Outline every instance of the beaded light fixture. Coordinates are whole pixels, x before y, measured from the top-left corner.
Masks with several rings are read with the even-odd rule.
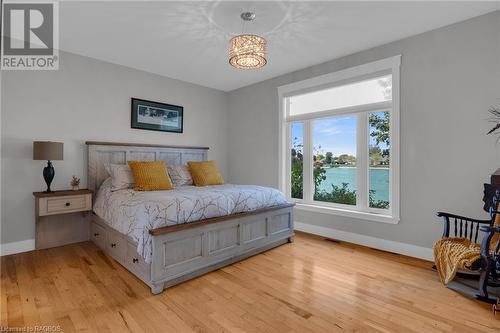
[[[266,40],[261,36],[250,34],[241,34],[230,39],[229,44],[229,63],[234,67],[240,69],[257,69],[263,67],[267,62],[266,58],[267,46]],[[253,21],[255,18],[255,13],[249,12],[245,12],[241,14],[241,19],[244,21]]]

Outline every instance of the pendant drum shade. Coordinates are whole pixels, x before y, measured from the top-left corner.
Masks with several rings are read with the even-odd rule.
[[[59,142],[41,141],[33,141],[33,160],[63,160],[63,143]]]
[[[229,44],[229,62],[233,67],[241,69],[257,69],[263,67],[267,62],[266,58],[267,46],[266,40],[262,37],[256,35],[246,34],[231,37]]]

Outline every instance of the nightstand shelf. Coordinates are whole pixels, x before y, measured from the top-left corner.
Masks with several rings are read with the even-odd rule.
[[[79,242],[85,241],[89,239],[89,223],[91,215],[92,205],[92,191],[84,189],[74,191],[70,190],[62,191],[57,191],[49,193],[43,192],[34,192],[36,203],[36,209],[35,213],[36,219],[36,234],[35,249],[41,249],[59,246]]]

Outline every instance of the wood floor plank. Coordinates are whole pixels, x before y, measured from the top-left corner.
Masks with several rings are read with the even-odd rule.
[[[149,288],[115,261],[107,256],[90,242],[2,257],[0,263],[1,276],[0,293],[0,322],[2,326],[15,327],[42,325],[60,325],[64,332],[261,332],[285,332],[298,333],[333,332],[500,332],[500,316],[496,318],[488,305],[464,297],[442,286],[430,263],[425,261],[305,234],[299,233],[292,244],[287,244],[168,289],[159,295],[152,295]]]

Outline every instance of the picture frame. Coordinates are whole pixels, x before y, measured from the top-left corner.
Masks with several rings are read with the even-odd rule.
[[[181,106],[146,100],[135,98],[131,98],[131,128],[149,130],[177,133],[183,133],[183,107]]]

